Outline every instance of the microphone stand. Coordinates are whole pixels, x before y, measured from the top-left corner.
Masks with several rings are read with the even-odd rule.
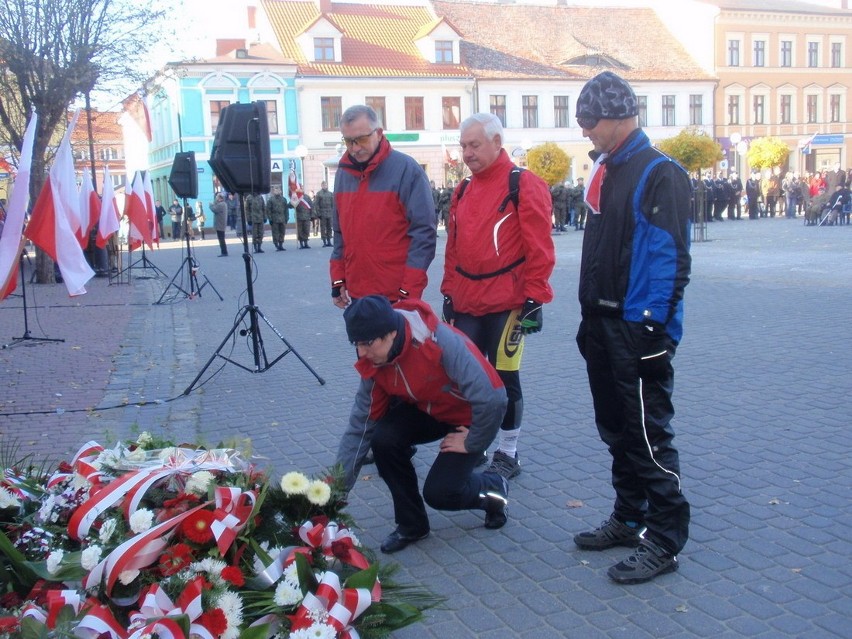
[[[28,341],[39,342],[63,342],[66,340],[59,338],[45,338],[32,336],[28,326],[28,312],[26,292],[26,279],[24,275],[24,252],[22,249],[19,259],[19,267],[21,279],[21,295],[23,303],[24,329],[23,336],[14,338],[9,343],[2,345],[2,349],[10,348]]]

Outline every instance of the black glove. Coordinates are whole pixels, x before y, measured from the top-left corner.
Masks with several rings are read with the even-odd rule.
[[[334,298],[339,298],[341,295],[342,288],[346,280],[335,280],[332,284],[332,289],[331,296]]]
[[[524,304],[519,315],[519,323],[523,334],[535,333],[541,331],[543,323],[543,317],[542,304],[531,299],[527,299]]]
[[[443,299],[442,314],[442,320],[447,323],[452,323],[455,319],[455,313],[452,298],[449,296],[445,295]]]
[[[658,322],[646,321],[641,326],[641,335],[639,343],[639,376],[644,379],[661,379],[667,376],[669,368],[668,337],[664,326]]]
[[[584,360],[586,359],[586,344],[587,326],[585,320],[581,320],[576,337],[576,342],[580,353]]]

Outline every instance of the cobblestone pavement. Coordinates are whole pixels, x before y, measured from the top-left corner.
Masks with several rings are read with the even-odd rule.
[[[510,523],[500,531],[484,530],[479,512],[431,513],[432,536],[392,557],[401,565],[400,581],[425,585],[448,599],[444,609],[429,612],[426,623],[395,633],[398,638],[499,638],[852,637],[852,483],[850,381],[852,286],[849,271],[852,227],[813,228],[799,220],[774,219],[711,224],[708,242],[693,244],[693,279],[686,292],[685,337],[676,357],[675,424],[685,490],[694,510],[690,540],[680,558],[680,571],[647,584],[626,587],[611,583],[604,572],[627,551],[579,552],[570,540],[575,532],[598,525],[610,512],[609,458],[596,433],[584,370],[573,340],[580,313],[575,295],[582,232],[554,236],[559,261],[552,281],[558,298],[546,307],[544,332],[528,337],[523,372],[525,412],[520,448],[524,472],[511,482]],[[313,473],[331,464],[357,382],[339,311],[330,303],[326,269],[329,252],[313,239],[311,250],[297,250],[291,233],[283,253],[269,247],[255,259],[255,302],[274,329],[261,320],[262,340],[270,361],[286,349],[276,330],[294,349],[265,373],[254,374],[250,339],[237,333],[220,350],[230,361],[214,355],[246,301],[244,262],[236,239],[231,238],[231,257],[218,259],[214,240],[195,244],[202,294],[192,300],[168,283],[184,257],[174,242],[148,255],[170,278],[153,278],[147,270],[136,270],[131,285],[115,286],[93,279],[86,296],[69,299],[62,286],[28,286],[28,323],[33,335],[65,338],[65,342],[27,342],[0,351],[0,441],[43,459],[67,458],[87,439],[109,441],[138,429],[161,429],[179,440],[212,442],[250,436],[255,452],[279,473],[294,468]],[[351,512],[361,528],[360,538],[374,549],[393,527],[389,497],[373,466],[366,468],[352,494]],[[20,297],[0,302],[0,343],[8,344],[25,329]],[[444,230],[425,299],[438,307]],[[415,458],[422,477],[436,449],[425,445]],[[296,353],[327,383],[322,386]],[[189,291],[185,271],[175,281]]]

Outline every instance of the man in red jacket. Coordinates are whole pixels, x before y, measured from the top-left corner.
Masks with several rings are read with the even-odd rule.
[[[443,317],[471,338],[496,368],[506,387],[509,403],[501,427],[498,447],[492,458],[490,469],[509,479],[520,473],[517,442],[521,424],[523,401],[519,374],[525,334],[540,331],[542,326],[542,304],[552,301],[553,293],[548,281],[555,265],[555,253],[551,235],[551,198],[547,183],[530,171],[522,171],[516,177],[519,188],[516,196],[510,193],[511,173],[517,169],[502,146],[503,129],[500,120],[491,113],[477,113],[461,123],[460,142],[464,161],[473,174],[470,180],[457,186],[451,203],[442,292],[444,296]]]
[[[427,270],[435,255],[437,231],[431,187],[425,171],[413,158],[393,149],[383,134],[376,112],[367,105],[356,105],[347,109],[341,117],[341,130],[346,151],[340,161],[334,184],[335,212],[333,218],[333,251],[329,261],[333,303],[342,310],[354,299],[373,294],[381,294],[393,301],[408,297],[421,298],[427,283]]]

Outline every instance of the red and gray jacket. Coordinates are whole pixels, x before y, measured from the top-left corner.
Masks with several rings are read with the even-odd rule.
[[[382,136],[377,151],[363,169],[354,163],[348,153],[341,158],[334,185],[335,213],[333,218],[334,246],[330,261],[330,274],[332,285],[341,280],[352,298],[359,298],[372,294],[381,294],[394,301],[406,295],[420,299],[427,284],[427,270],[435,255],[437,230],[431,188],[426,174],[413,158],[392,149],[388,141]]]
[[[491,166],[473,176],[464,191],[464,196],[459,198],[459,187],[454,193],[450,212],[443,281],[440,292],[451,297],[456,311],[478,316],[521,307],[528,298],[544,304],[552,301],[553,291],[548,281],[555,265],[555,252],[551,234],[551,196],[546,183],[530,171],[523,171],[520,177],[517,210],[513,202],[506,200],[509,193],[509,174],[514,166],[504,149]]]
[[[367,359],[359,359],[354,366],[362,378],[351,412],[349,424],[340,442],[337,461],[343,468],[347,485],[350,489],[356,479],[364,457],[369,449],[375,424],[386,414],[393,400],[400,400],[414,405],[440,422],[469,427],[465,446],[470,453],[481,452],[489,446],[498,431],[506,409],[507,401],[505,389],[495,369],[465,335],[453,327],[440,321],[427,304],[420,300],[401,300],[394,307],[406,319],[404,342],[399,355],[387,364],[377,366]]]

